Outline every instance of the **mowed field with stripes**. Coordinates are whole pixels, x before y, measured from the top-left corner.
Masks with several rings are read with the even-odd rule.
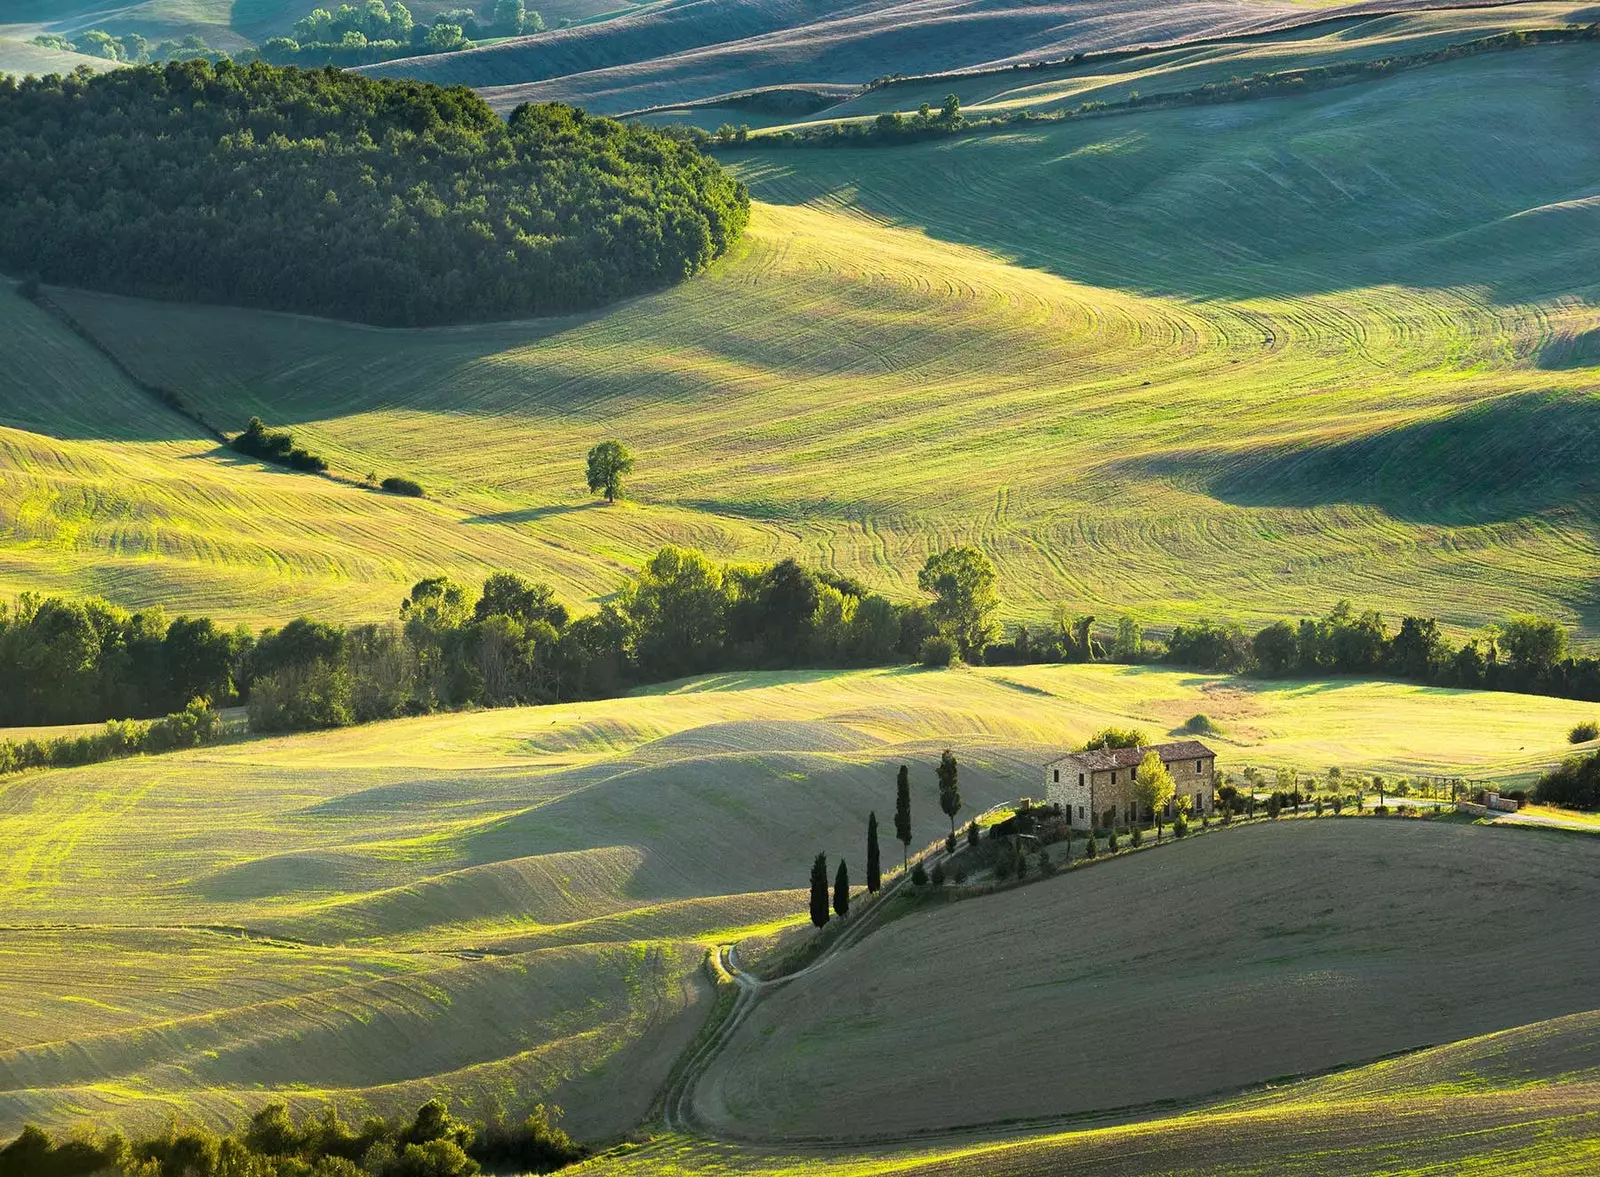
[[[18,298],[0,295],[0,588],[91,592],[258,622],[309,612],[346,618],[388,616],[413,579],[438,570],[473,580],[500,566],[548,579],[576,606],[607,596],[660,543],[689,543],[730,561],[795,555],[908,599],[926,553],[951,542],[975,542],[997,560],[1008,620],[1044,621],[1057,603],[1156,622],[1316,613],[1343,596],[1387,610],[1436,612],[1458,632],[1522,609],[1555,615],[1590,638],[1598,628],[1595,464],[1600,317],[1595,313],[1595,50],[1578,45],[1494,55],[1297,98],[1137,114],[873,150],[769,150],[727,156],[758,200],[747,239],[707,276],[583,318],[399,332],[241,311],[52,292],[140,381],[175,390],[213,422],[239,429],[251,414],[288,428],[345,476],[413,476],[431,492],[417,503],[239,461],[143,394],[57,322]],[[620,436],[639,456],[629,504],[597,506],[582,488],[584,451],[602,436]]]
[[[350,1120],[447,1094],[466,1115],[553,1101],[580,1138],[604,1142],[647,1122],[674,1065],[710,1015],[715,995],[702,961],[717,944],[769,937],[803,921],[805,869],[817,849],[848,860],[860,888],[866,814],[889,821],[898,764],[912,766],[914,850],[943,836],[933,768],[945,746],[959,754],[965,816],[1038,791],[1043,760],[1106,724],[1137,725],[1159,738],[1202,709],[1224,726],[1214,743],[1228,772],[1247,764],[1521,779],[1564,752],[1566,728],[1589,711],[1564,700],[1355,682],[1258,684],[1151,668],[1057,666],[939,672],[901,670],[717,675],[602,702],[436,716],[0,780],[0,1104],[0,1138],[27,1122],[157,1128],[171,1116],[229,1126],[272,1097],[308,1110],[333,1101]],[[1581,859],[1587,835],[1467,828],[1405,876],[1447,902],[1449,872],[1470,863],[1486,887],[1521,862],[1544,863],[1543,839],[1568,839]],[[1346,859],[1412,853],[1430,826],[1346,820],[1355,846],[1301,849],[1283,868],[1347,879]],[[1265,893],[1288,903],[1279,923],[1322,910],[1327,883],[1254,888],[1228,866],[1216,903],[1251,906]],[[908,944],[899,921],[834,964],[896,976],[874,964]],[[1388,1018],[1372,1020],[1350,1060],[1415,1044]],[[1069,911],[1071,895],[1029,887],[993,927],[1034,920],[1038,902]],[[947,982],[968,986],[1028,979],[1025,964],[991,975],[951,958]],[[776,1076],[746,1044],[735,1058],[755,1099],[766,1098]],[[978,903],[922,913],[912,942],[940,939],[943,919],[981,917]],[[1115,887],[1177,858],[1142,858],[1082,877]],[[1404,1011],[1411,972],[1445,957],[1435,934],[1387,999]],[[978,1100],[962,1122],[997,1119],[1014,1083]],[[1382,870],[1361,870],[1368,902],[1392,902]],[[797,1100],[789,1114],[805,1136],[821,1132],[813,1110]],[[1465,1019],[1457,1011],[1442,1022],[1472,1031],[1517,1024]],[[1196,839],[1197,863],[1238,840]],[[1547,985],[1535,1016],[1571,995]],[[839,1045],[824,1037],[808,1057],[825,1060]],[[1055,960],[1056,935],[1037,942]]]

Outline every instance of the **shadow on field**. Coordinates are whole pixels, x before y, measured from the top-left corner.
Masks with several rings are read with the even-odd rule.
[[[1463,410],[1329,443],[1261,449],[1245,454],[1202,450],[1131,460],[1118,466],[1184,484],[1198,484],[1219,500],[1238,506],[1306,509],[1341,503],[1367,504],[1407,522],[1451,526],[1504,522],[1562,507],[1576,508],[1593,520],[1600,516],[1600,466],[1593,457],[1600,445],[1600,399],[1587,395],[1560,396],[1534,393],[1507,396]]]
[[[489,525],[512,525],[522,523],[534,523],[550,517],[588,511],[604,505],[598,500],[577,504],[556,504],[483,514],[467,517],[462,521],[468,524]]]
[[[1591,47],[1542,47],[1424,68],[1384,79],[1292,97],[1145,112],[888,147],[779,150],[722,156],[763,202],[851,207],[1070,280],[1157,296],[1187,298],[1298,297],[1388,285],[1462,290],[1503,304],[1557,296],[1594,286],[1600,208],[1573,195],[1592,192],[1600,148],[1570,95],[1591,85]]]

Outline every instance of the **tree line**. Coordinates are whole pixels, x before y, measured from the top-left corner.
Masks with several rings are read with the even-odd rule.
[[[700,270],[737,240],[749,217],[748,191],[683,137],[590,115],[560,104],[523,105],[504,121],[470,90],[340,72],[191,61],[42,79],[0,79],[0,266],[49,281],[135,296],[262,307],[391,325],[418,325],[568,312],[667,285]]]
[[[366,0],[360,5],[343,4],[333,10],[318,7],[294,24],[291,35],[269,38],[256,51],[261,59],[277,65],[322,66],[353,66],[413,56],[451,52],[472,48],[475,41],[489,37],[510,37],[540,32],[546,27],[541,14],[526,8],[525,0],[494,0],[487,20],[470,8],[445,9],[436,13],[431,23],[417,22],[408,8],[398,0],[391,5],[382,0]]]
[[[842,856],[835,873],[830,903],[826,852],[819,852],[814,858],[811,870],[809,910],[811,922],[820,930],[835,917],[842,919],[848,915],[850,904],[850,883],[847,862]],[[962,808],[958,762],[949,748],[943,751],[936,771],[940,809],[950,820],[950,832],[946,841],[946,851],[952,855],[956,849],[955,818]],[[902,871],[906,868],[912,833],[910,768],[902,763],[897,772],[894,819],[895,837],[902,845]],[[865,853],[866,871],[865,886],[869,895],[878,894],[882,885],[881,855],[878,820],[874,809],[868,816]],[[918,872],[923,869],[919,859]]]
[[[1541,45],[1600,41],[1599,21],[1586,26],[1512,31],[1414,53],[1376,59],[1347,61],[1210,82],[1187,90],[1143,95],[1133,90],[1126,99],[1114,101],[1091,100],[1075,107],[1043,112],[1022,109],[974,119],[962,115],[958,95],[949,94],[937,112],[925,101],[915,113],[883,112],[874,118],[835,122],[753,136],[748,126],[723,125],[714,132],[691,131],[700,142],[716,148],[829,147],[870,147],[898,145],[927,139],[978,133],[1040,122],[1060,122],[1087,116],[1140,110],[1222,103],[1295,95],[1386,76],[1416,67],[1484,54]],[[898,79],[880,79],[863,89],[863,93],[897,83]],[[1011,69],[1046,69],[1051,63],[1023,63]],[[1058,64],[1075,64],[1082,55]],[[906,79],[919,84],[925,79]]]
[[[69,37],[58,34],[41,34],[33,38],[31,43],[39,47],[95,57],[114,62],[141,65],[154,61],[221,60],[227,55],[209,46],[202,37],[192,34],[176,39],[163,40],[154,45],[138,31],[115,35],[99,29],[88,29]]]
[[[130,1138],[118,1133],[60,1138],[30,1124],[0,1150],[0,1177],[84,1177],[118,1173],[131,1177],[473,1177],[487,1167],[493,1172],[548,1173],[589,1156],[589,1151],[553,1124],[543,1104],[518,1123],[496,1114],[476,1124],[456,1118],[442,1099],[424,1103],[410,1119],[367,1118],[358,1129],[345,1124],[334,1109],[296,1123],[285,1104],[272,1102],[253,1115],[241,1131],[221,1137],[201,1127],[179,1127],[174,1121],[160,1134]]]
[[[416,582],[391,621],[346,627],[304,617],[257,634],[201,618],[169,618],[160,606],[131,612],[96,598],[78,601],[29,593],[0,608],[0,726],[36,726],[165,715],[200,697],[220,706],[244,702],[254,730],[277,731],[333,727],[455,707],[556,702],[616,695],[636,685],[719,670],[890,665],[909,662],[948,625],[960,632],[961,595],[956,576],[929,578],[936,599],[928,604],[896,605],[852,579],[786,559],[770,565],[718,565],[696,550],[667,546],[594,613],[573,619],[549,586],[512,573],[492,573],[478,591],[441,575]],[[942,552],[927,562],[935,572],[953,562]]]
[[[1123,617],[1110,637],[1096,630],[1096,617],[1062,609],[1053,628],[1019,627],[1001,642],[996,569],[981,551],[962,545],[931,554],[916,577],[926,602],[894,603],[852,578],[787,559],[771,564],[718,564],[694,549],[666,546],[595,612],[574,619],[549,586],[506,572],[491,574],[478,591],[441,575],[417,581],[392,620],[348,627],[305,618],[256,634],[201,618],[169,618],[161,607],[130,612],[99,599],[76,601],[30,593],[0,607],[0,726],[38,726],[164,716],[202,698],[219,707],[243,701],[255,730],[276,731],[332,727],[456,707],[546,703],[615,696],[637,685],[716,671],[947,664],[956,659],[992,665],[1059,662],[1161,662],[1204,671],[1306,677],[1346,674],[1393,677],[1434,685],[1521,691],[1600,701],[1600,659],[1570,653],[1567,631],[1554,620],[1518,615],[1454,647],[1434,619],[1407,615],[1393,631],[1382,615],[1341,602],[1324,618],[1274,622],[1251,635],[1236,623],[1201,621],[1174,627],[1165,644],[1148,639],[1136,619]],[[597,470],[592,485],[606,491],[605,470]]]

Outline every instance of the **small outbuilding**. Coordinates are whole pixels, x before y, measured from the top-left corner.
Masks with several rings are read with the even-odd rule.
[[[1132,748],[1101,748],[1066,754],[1048,762],[1043,769],[1047,802],[1059,805],[1073,829],[1113,828],[1129,825],[1141,817],[1148,819],[1154,815],[1139,813],[1134,789],[1138,767],[1148,753],[1157,753],[1175,782],[1175,796],[1188,799],[1188,812],[1196,816],[1213,813],[1216,753],[1199,741],[1191,740]],[[1168,804],[1165,816],[1172,816],[1176,805]]]

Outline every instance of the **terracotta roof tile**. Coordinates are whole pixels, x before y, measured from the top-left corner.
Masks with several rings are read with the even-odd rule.
[[[1097,771],[1137,767],[1147,753],[1154,751],[1160,755],[1165,764],[1190,759],[1215,758],[1215,752],[1199,741],[1188,740],[1133,748],[1091,749],[1072,754],[1070,758],[1082,764],[1090,771]]]

